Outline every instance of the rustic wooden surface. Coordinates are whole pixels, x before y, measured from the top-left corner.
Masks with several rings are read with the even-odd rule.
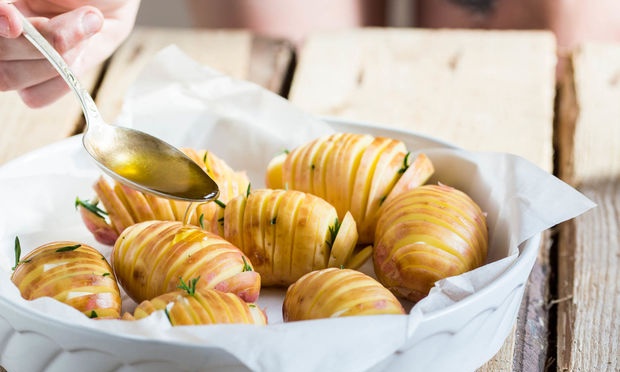
[[[409,129],[442,139],[467,149],[509,152],[521,155],[547,170],[552,171],[552,140],[555,87],[555,46],[552,34],[544,32],[498,32],[453,30],[368,29],[361,31],[348,31],[320,34],[310,38],[301,52],[289,99],[295,104],[311,112]]]
[[[103,116],[111,120],[115,119],[121,110],[124,94],[138,76],[143,67],[163,48],[174,45],[198,62],[236,78],[252,81],[277,93],[282,93],[285,89],[286,79],[290,63],[293,57],[292,49],[289,42],[258,37],[246,31],[226,31],[191,29],[180,29],[138,28],[121,48],[115,53],[106,72],[106,76],[97,94],[97,101]]]
[[[16,92],[5,92],[0,94],[0,111],[2,118],[0,122],[0,164],[20,155],[36,149],[52,142],[58,141],[76,133],[82,122],[81,109],[76,97],[69,95],[63,97],[54,105],[35,110],[28,108],[21,100]],[[95,86],[101,70],[96,70],[81,78],[82,85],[91,92]]]
[[[451,142],[466,149],[511,152],[520,155],[551,172],[553,167],[552,147],[555,89],[555,48],[552,35],[545,32],[527,32],[443,31],[388,29],[368,29],[362,31],[318,34],[310,39],[300,54],[289,98],[295,104],[311,112],[409,129]],[[535,265],[532,278],[526,289],[519,319],[521,325],[530,329],[511,334],[495,357],[479,370],[488,372],[518,370],[526,370],[545,363],[547,348],[547,323],[546,297],[548,292],[549,251],[545,244]]]
[[[561,226],[561,238],[558,245],[557,346],[557,370],[562,371],[620,371],[620,44],[587,44],[575,51],[571,63],[571,70],[562,84],[559,115],[558,142],[560,149],[559,173],[575,185],[598,205],[595,209]]]

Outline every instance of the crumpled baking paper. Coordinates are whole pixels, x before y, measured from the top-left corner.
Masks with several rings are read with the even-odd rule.
[[[0,274],[2,281],[0,296],[18,304],[29,311],[40,312],[77,325],[139,337],[185,343],[197,342],[227,350],[251,369],[265,371],[362,370],[375,365],[403,345],[425,315],[449,306],[485,287],[517,260],[519,244],[553,226],[578,215],[593,207],[593,203],[566,184],[517,156],[506,154],[468,152],[431,139],[419,148],[408,148],[412,151],[424,150],[438,169],[431,182],[441,182],[461,189],[474,198],[488,215],[490,239],[488,264],[474,271],[438,282],[428,297],[414,306],[409,315],[380,317],[371,321],[358,317],[331,319],[286,324],[282,322],[281,309],[284,290],[264,289],[258,303],[268,313],[270,325],[266,327],[238,325],[195,327],[172,327],[159,315],[137,322],[90,320],[71,308],[46,298],[24,301],[9,279],[14,260],[13,241],[19,235],[24,252],[52,240],[77,240],[96,247],[109,256],[110,248],[98,244],[86,230],[73,206],[75,197],[88,198],[92,196],[91,184],[101,173],[82,148],[79,137],[74,137],[24,156],[0,168]],[[227,161],[234,169],[247,171],[254,189],[263,187],[266,166],[273,156],[285,149],[291,149],[309,140],[336,131],[331,124],[296,108],[287,101],[249,82],[236,80],[196,63],[172,45],[161,51],[145,69],[128,93],[118,123],[150,133],[174,145],[208,149]],[[366,264],[362,270],[372,275],[372,265]],[[125,299],[126,310],[135,304]]]

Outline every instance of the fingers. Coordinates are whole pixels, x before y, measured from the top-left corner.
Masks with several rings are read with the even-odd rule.
[[[23,37],[15,37],[15,30],[21,32],[21,17],[12,6],[0,2],[0,35],[2,31],[2,20],[7,19],[9,32],[4,34],[14,38],[0,38],[0,90],[18,90],[25,103],[32,107],[39,107],[52,102],[64,94],[68,90],[65,83],[58,75],[55,69],[35,47]],[[42,18],[33,18],[29,19],[39,31],[61,55],[70,66],[83,49],[84,42],[101,30],[103,23],[103,16],[97,8],[85,6],[69,12],[61,14],[50,19]]]
[[[39,108],[50,104],[57,100],[67,93],[70,89],[65,81],[59,76],[56,77],[37,85],[32,86],[18,91],[21,99],[28,107],[35,108]]]
[[[21,25],[21,21],[17,9],[13,5],[6,3],[0,1],[0,36],[6,38],[16,38],[21,34],[22,30]]]

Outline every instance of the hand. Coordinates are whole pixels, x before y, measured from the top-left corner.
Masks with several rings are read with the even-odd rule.
[[[19,9],[54,47],[78,76],[98,65],[111,55],[128,35],[133,27],[140,0],[17,0],[10,4],[5,1],[0,0],[0,91],[15,90],[29,107],[40,107],[50,104],[65,94],[69,88],[54,68],[30,42],[23,37],[20,17],[15,7]]]

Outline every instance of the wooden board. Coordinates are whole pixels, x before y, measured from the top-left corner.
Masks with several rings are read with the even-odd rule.
[[[620,44],[587,43],[574,51],[569,72],[563,80],[560,92],[560,105],[558,115],[559,169],[561,177],[573,184],[578,184],[584,180],[598,178],[602,175],[620,175]]]
[[[516,153],[530,160],[548,171],[552,170],[552,140],[555,88],[555,42],[552,34],[545,32],[512,31],[499,32],[456,30],[371,29],[322,33],[311,37],[301,51],[290,94],[291,101],[305,110],[324,115],[331,115],[412,130],[443,139],[470,150],[487,150]]]
[[[571,61],[571,74],[563,81],[558,119],[558,142],[560,150],[560,174],[575,185],[596,203],[597,207],[572,221],[563,224],[559,244],[557,331],[557,371],[620,371],[620,44],[587,44],[576,50]]]
[[[79,105],[77,97],[71,92],[49,106],[37,109],[31,109],[23,103],[16,92],[2,92],[0,96],[0,111],[1,115],[0,126],[0,164],[45,145],[65,138],[76,133],[83,121],[82,111]],[[96,69],[80,79],[85,89],[92,91],[101,69]]]
[[[598,204],[596,208],[564,225],[561,242],[559,276],[559,298],[563,300],[558,305],[558,371],[620,371],[620,177],[613,180],[603,180],[584,184],[581,188],[582,192]]]
[[[124,94],[136,79],[144,67],[160,50],[171,45],[175,45],[192,58],[199,62],[233,77],[252,81],[277,93],[286,89],[286,79],[293,57],[292,46],[287,41],[257,37],[246,31],[193,29],[147,28],[142,27],[134,30],[131,36],[112,58],[96,99],[104,118],[113,121],[121,111]]]

